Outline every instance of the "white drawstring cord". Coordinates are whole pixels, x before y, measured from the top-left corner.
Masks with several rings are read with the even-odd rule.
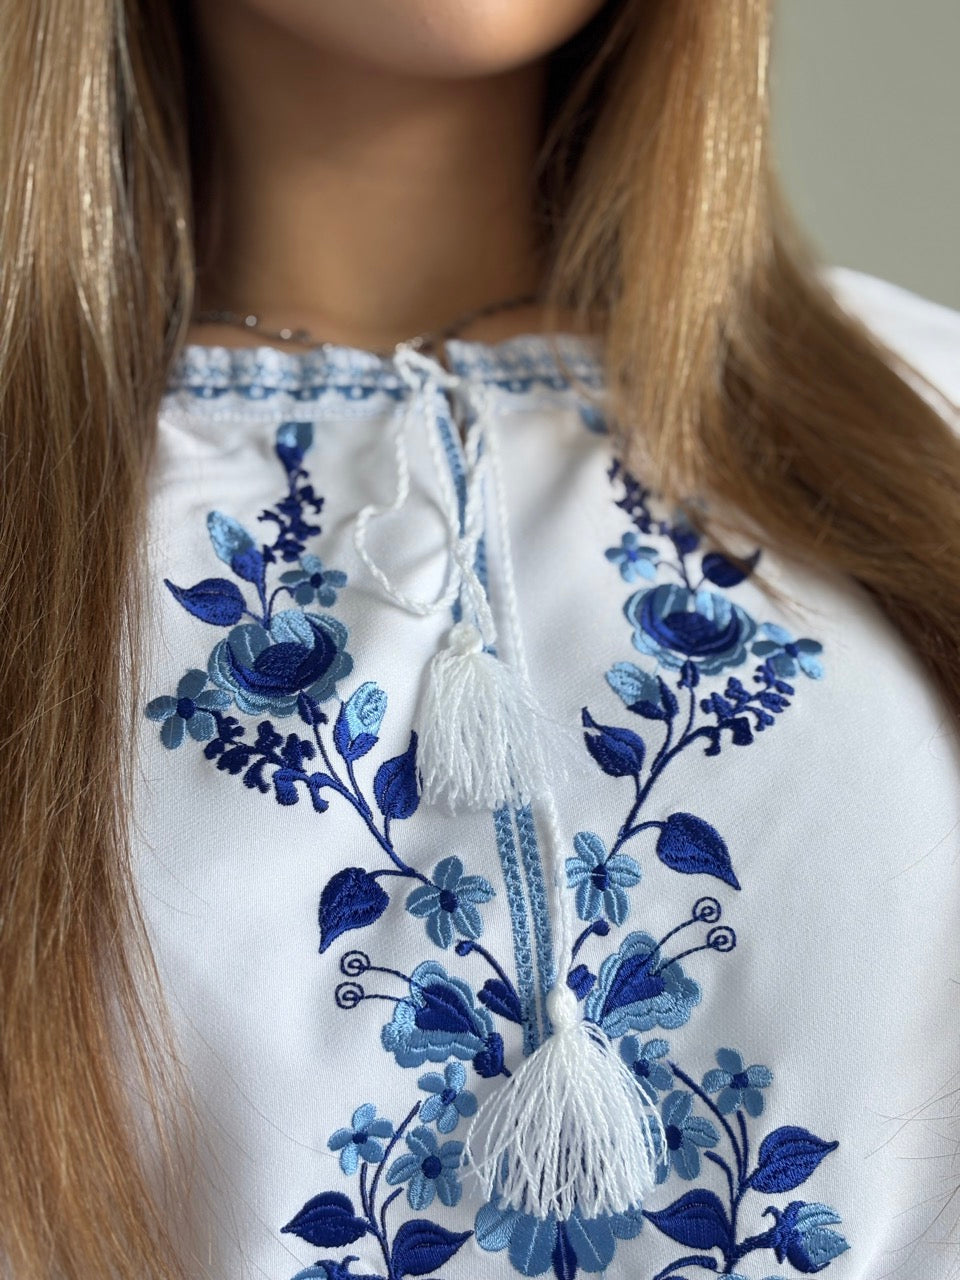
[[[435,427],[436,412],[433,400],[437,387],[459,387],[461,379],[409,346],[400,343],[393,358],[398,372],[411,391],[393,426],[395,458],[396,490],[394,499],[387,507],[369,503],[357,514],[353,540],[359,556],[387,594],[402,607],[421,616],[429,616],[450,606],[464,587],[485,646],[496,641],[496,626],[484,592],[473,567],[477,544],[482,531],[481,489],[486,463],[482,455],[478,460],[480,423],[476,421],[468,431],[465,448],[468,464],[463,534],[460,530],[458,501]],[[374,516],[398,512],[409,498],[410,476],[406,436],[419,409],[424,420],[427,441],[440,490],[448,553],[443,588],[433,601],[403,593],[373,560],[365,546],[367,525]]]

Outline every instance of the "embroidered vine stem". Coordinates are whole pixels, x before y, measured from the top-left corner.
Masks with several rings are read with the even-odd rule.
[[[376,1197],[382,1175],[399,1140],[404,1134],[418,1113],[421,1104],[416,1103],[394,1132],[387,1145],[382,1158],[378,1163],[368,1190],[366,1175],[368,1165],[362,1161],[360,1173],[360,1188],[361,1206],[371,1231],[377,1240],[387,1267],[388,1277],[394,1277],[394,1271],[387,1237],[386,1222],[386,1213],[390,1206],[401,1193],[404,1188],[400,1187],[386,1197],[378,1216],[375,1207]]]

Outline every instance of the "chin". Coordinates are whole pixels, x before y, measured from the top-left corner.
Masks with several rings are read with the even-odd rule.
[[[321,50],[404,75],[441,78],[467,78],[507,72],[544,56],[577,32],[602,8],[605,0],[364,0],[360,3],[344,4],[342,0],[245,0],[247,7]]]

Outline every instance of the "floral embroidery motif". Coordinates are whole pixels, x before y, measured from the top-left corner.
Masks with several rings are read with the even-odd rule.
[[[651,816],[649,793],[678,756],[700,742],[705,757],[750,744],[790,708],[795,676],[822,679],[821,644],[754,617],[724,593],[744,580],[760,556],[757,550],[744,571],[716,552],[700,552],[698,535],[681,517],[655,518],[648,491],[613,461],[608,475],[625,486],[618,503],[633,525],[604,557],[634,589],[622,606],[632,645],[646,662],[616,661],[604,678],[631,719],[626,725],[601,722],[581,707],[586,756],[631,791],[617,832],[577,831],[565,872],[583,929],[574,945],[570,984],[587,1016],[611,1036],[663,1119],[667,1151],[659,1182],[694,1184],[667,1204],[598,1217],[538,1220],[492,1201],[478,1208],[472,1231],[457,1232],[420,1216],[394,1226],[390,1209],[402,1195],[416,1213],[455,1207],[461,1199],[462,1142],[448,1137],[478,1106],[469,1082],[511,1075],[503,1033],[521,1026],[525,1053],[530,1051],[529,993],[483,943],[483,907],[495,898],[494,886],[450,853],[426,876],[403,857],[393,829],[416,814],[419,798],[415,732],[403,753],[377,764],[369,791],[356,768],[374,752],[388,708],[387,692],[371,679],[340,693],[354,666],[346,626],[330,613],[348,580],[306,548],[324,506],[303,463],[313,441],[310,423],[286,422],[276,432],[276,454],[288,481],[285,495],[259,516],[272,535],[261,544],[231,516],[214,511],[207,520],[212,549],[232,575],[167,588],[188,614],[222,631],[204,669],[193,668],[145,709],[171,752],[192,738],[215,767],[286,807],[306,802],[320,816],[334,803],[349,806],[368,834],[374,867],[344,867],[326,882],[318,902],[319,952],[324,953],[346,933],[364,930],[383,915],[393,880],[411,881],[403,903],[448,964],[427,958],[406,974],[355,949],[342,954],[335,1003],[344,1012],[372,998],[392,1004],[380,1041],[401,1070],[438,1066],[416,1078],[420,1096],[398,1122],[362,1102],[326,1142],[358,1193],[330,1190],[312,1197],[281,1230],[338,1257],[320,1258],[294,1280],[392,1280],[438,1274],[471,1237],[482,1252],[505,1252],[518,1274],[569,1280],[607,1268],[621,1245],[651,1231],[678,1247],[677,1259],[650,1280],[707,1272],[737,1280],[740,1261],[760,1251],[804,1274],[819,1272],[848,1247],[834,1209],[814,1201],[765,1202],[800,1188],[838,1144],[790,1124],[764,1135],[754,1155],[749,1123],[761,1117],[772,1071],[723,1046],[700,1081],[683,1064],[682,1047],[651,1031],[681,1032],[703,998],[690,964],[735,950],[737,940],[718,897],[698,896],[684,919],[660,937],[636,927],[590,964],[583,957],[628,920],[642,896],[641,844],[673,874],[712,878],[734,895],[741,887],[726,840],[709,822],[688,811]],[[525,875],[539,874],[536,836],[526,814],[517,814]],[[455,971],[467,956],[483,962],[490,974],[476,987]],[[381,1256],[377,1264],[342,1251],[362,1241]],[[534,918],[537,955],[546,955],[543,923]],[[738,674],[755,657],[751,689]],[[595,415],[583,418],[588,430],[603,431]]]

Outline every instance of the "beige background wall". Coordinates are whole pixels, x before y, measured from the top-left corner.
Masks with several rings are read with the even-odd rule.
[[[828,262],[870,272],[960,310],[960,0],[776,0],[772,79],[774,144],[784,187],[809,234]]]

